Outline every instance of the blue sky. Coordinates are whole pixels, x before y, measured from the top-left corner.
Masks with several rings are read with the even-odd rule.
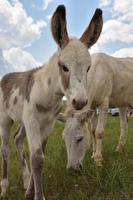
[[[6,73],[12,71],[21,71],[29,69],[33,67],[38,66],[47,61],[52,54],[56,51],[56,45],[52,37],[50,30],[50,18],[58,5],[63,3],[66,7],[67,13],[67,23],[69,35],[72,36],[80,37],[85,29],[94,13],[96,8],[99,7],[103,10],[104,21],[104,25],[102,33],[98,43],[91,48],[91,53],[102,52],[110,54],[114,56],[133,56],[133,4],[132,0],[86,0],[82,1],[72,0],[26,0],[0,0],[0,77]]]
[[[86,0],[85,0],[83,5],[82,1],[72,0],[65,0],[63,1],[55,0],[49,4],[48,8],[45,10],[42,9],[42,0],[35,1],[37,0],[32,1],[32,5],[30,7],[29,5],[29,1],[23,0],[23,4],[27,11],[34,19],[38,20],[40,17],[47,21],[48,25],[46,29],[43,30],[42,36],[39,40],[34,42],[34,43],[31,48],[30,46],[28,49],[35,57],[39,58],[42,62],[47,59],[49,58],[49,56],[53,54],[53,53],[56,49],[56,45],[53,39],[52,38],[50,30],[50,21],[47,20],[47,16],[52,14],[55,10],[58,5],[63,3],[66,7],[67,13],[67,17],[68,31],[71,35],[75,36],[80,37],[92,16],[95,10],[98,5],[98,1],[97,0],[91,1],[94,2],[90,4],[90,1]],[[38,52],[37,53],[36,48],[38,48]]]

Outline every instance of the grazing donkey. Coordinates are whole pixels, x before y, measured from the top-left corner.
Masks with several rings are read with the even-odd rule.
[[[67,151],[67,158],[68,156],[67,163],[67,168],[76,170],[80,168],[81,165],[82,167],[82,162],[84,158],[86,153],[90,149],[91,143],[92,145],[92,153],[93,151],[92,158],[95,155],[96,147],[95,128],[96,130],[98,116],[96,112],[96,110],[87,110],[89,109],[84,110],[84,109],[79,112],[77,112],[74,110],[69,108],[69,110],[64,113],[60,113],[57,117],[58,120],[64,123],[65,123],[65,127],[63,131],[63,139],[64,139]],[[126,140],[128,124],[127,119],[127,108],[123,108],[125,107],[119,109],[120,117],[120,135],[118,144],[116,150],[117,151],[121,152],[123,150]]]
[[[67,152],[67,158],[68,156],[67,164],[67,168],[76,170],[80,168],[80,167],[87,151],[91,149],[91,142],[92,144],[92,152],[93,150],[92,159],[94,155],[96,148],[95,131],[97,123],[97,119],[98,117],[96,111],[97,110],[92,110],[84,109],[79,112],[76,111],[68,106],[68,107],[65,113],[59,113],[56,118],[60,121],[66,124],[63,133],[63,138],[65,141]],[[24,127],[20,126],[20,129],[18,129],[17,133],[15,138],[20,160],[21,161],[23,176],[24,184],[24,188],[26,188],[28,183],[29,171],[28,166],[23,153],[23,141],[25,137],[25,134]],[[122,107],[124,108],[119,108],[120,120],[120,135],[118,144],[116,150],[117,151],[121,152],[123,149],[126,141],[127,135],[128,122],[127,121],[127,108]]]
[[[86,151],[90,149],[91,145],[91,137],[90,130],[89,126],[88,119],[92,113],[87,110],[81,110],[81,112],[76,113],[74,109],[69,109],[68,107],[68,110],[64,113],[59,113],[59,115],[57,117],[58,120],[66,124],[65,125],[63,132],[63,138],[65,142],[67,153],[67,169],[72,169],[77,170],[82,166],[82,162],[86,153]]]
[[[9,133],[12,123],[17,120],[24,124],[30,152],[31,166],[31,174],[29,184],[26,193],[26,200],[44,200],[42,181],[42,172],[44,155],[44,151],[49,133],[54,123],[56,116],[59,112],[61,105],[62,96],[65,94],[69,101],[76,110],[82,109],[87,103],[87,73],[91,62],[91,58],[87,48],[91,47],[96,42],[100,35],[103,23],[102,14],[102,10],[97,9],[89,25],[79,40],[77,39],[69,39],[66,24],[66,14],[64,5],[60,5],[56,10],[52,17],[51,24],[52,34],[54,39],[58,45],[58,50],[50,60],[48,64],[39,68],[25,72],[13,73],[4,76],[0,84],[0,130],[2,142],[2,171],[1,192],[2,196],[6,191],[8,187],[8,176],[7,171],[8,165],[9,143]]]
[[[127,120],[126,113],[127,107],[132,105],[133,99],[133,58],[117,58],[101,53],[96,54],[92,55],[92,63],[89,71],[87,76],[88,94],[88,103],[85,109],[94,109],[98,107],[99,111],[98,120],[96,120],[96,116],[94,114],[92,121],[92,131],[94,136],[93,139],[93,152],[93,156],[96,162],[100,165],[102,160],[102,156],[101,149],[102,141],[104,134],[104,130],[106,122],[108,112],[108,108],[115,107],[119,107],[121,120],[121,133],[119,142],[117,150],[120,150],[125,143],[126,139],[127,129]],[[71,152],[71,149],[73,149],[72,145],[70,145],[74,139],[76,144],[76,140],[75,135],[73,131],[75,128],[71,118],[70,127],[69,129],[69,120],[67,120],[67,125],[66,123],[64,132],[69,132],[71,127],[72,129],[73,140],[72,139],[71,133],[65,134],[65,141],[67,149],[67,152]],[[77,144],[82,145],[83,139]],[[78,135],[80,135],[79,132],[78,130]],[[83,136],[82,131],[81,134]]]

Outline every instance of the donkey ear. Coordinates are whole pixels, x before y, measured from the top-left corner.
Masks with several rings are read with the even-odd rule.
[[[53,37],[56,42],[60,48],[64,48],[67,44],[69,41],[67,30],[66,14],[66,10],[64,5],[59,5],[61,6],[58,6],[52,17],[51,24],[51,28]]]
[[[76,115],[78,119],[80,122],[84,122],[88,121],[89,118],[93,115],[94,111],[92,110],[85,110],[85,111],[78,113],[76,113]]]
[[[93,16],[89,25],[81,37],[80,40],[82,42],[89,48],[93,45],[95,44],[99,37],[101,33],[103,25],[103,24],[102,10],[100,9],[96,9],[96,10]]]
[[[88,120],[88,116],[87,112],[83,112],[85,113],[81,113],[81,115],[79,117],[80,122],[86,122]]]
[[[56,118],[58,120],[64,123],[66,122],[66,115],[63,113],[59,113]]]

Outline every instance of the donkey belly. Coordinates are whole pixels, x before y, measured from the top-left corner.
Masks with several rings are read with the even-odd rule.
[[[17,104],[18,105],[15,105],[11,106],[8,110],[7,108],[7,113],[10,118],[14,121],[22,121],[23,106],[23,104],[20,100]]]
[[[131,86],[127,88],[122,90],[116,94],[111,96],[110,99],[110,107],[117,107],[128,106],[132,105],[133,101],[133,86]]]
[[[23,109],[23,99],[22,95],[19,94],[19,90],[17,89],[13,91],[12,94],[9,95],[9,99],[8,97],[4,98],[4,96],[2,100],[3,111],[14,121],[21,121],[22,117]]]

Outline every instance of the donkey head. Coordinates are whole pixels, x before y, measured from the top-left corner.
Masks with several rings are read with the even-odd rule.
[[[73,112],[68,113],[65,115],[62,113],[59,114],[57,118],[59,120],[66,123],[63,131],[63,138],[65,142],[67,153],[67,168],[69,169],[73,169],[77,170],[82,164],[85,154],[88,149],[90,149],[91,142],[91,138],[90,133],[88,127],[88,122],[87,124],[88,118],[88,112],[85,112],[78,114],[72,111]]]
[[[67,31],[66,13],[65,8],[62,4],[56,10],[52,17],[51,26],[53,37],[56,42],[58,45],[59,49],[58,56],[58,60],[57,62],[59,70],[59,78],[60,86],[63,92],[67,98],[68,100],[76,110],[79,110],[83,108],[87,103],[87,72],[88,72],[91,65],[91,58],[87,48],[89,48],[94,44],[95,44],[99,37],[102,29],[103,21],[102,16],[102,12],[100,9],[96,9],[95,13],[89,25],[83,34],[80,39],[69,39],[69,37]]]

